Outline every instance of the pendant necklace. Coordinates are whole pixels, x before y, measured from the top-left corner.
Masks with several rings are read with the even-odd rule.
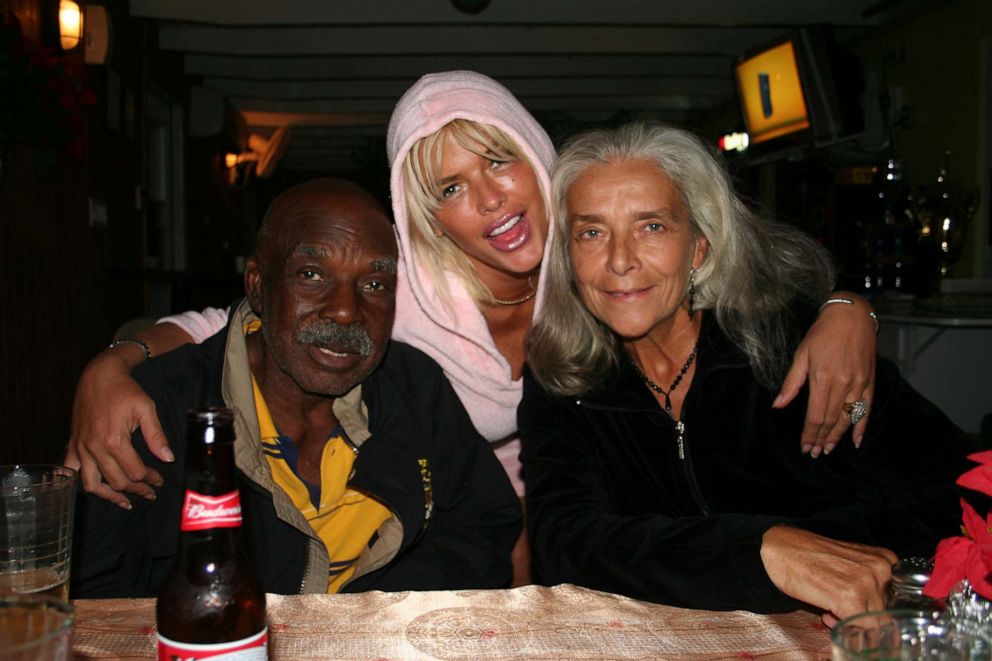
[[[664,395],[665,399],[665,408],[666,412],[671,412],[671,403],[670,394],[676,389],[696,358],[698,347],[697,343],[678,374],[670,386],[667,391],[662,388],[650,379],[647,376],[635,362],[631,358],[631,363],[642,379],[647,386],[656,393]]]

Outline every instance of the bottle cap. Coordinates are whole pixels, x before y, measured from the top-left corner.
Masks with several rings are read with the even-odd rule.
[[[899,560],[893,568],[892,573],[892,593],[915,594],[922,594],[923,589],[930,578],[933,566],[931,560],[921,557],[907,557]]]

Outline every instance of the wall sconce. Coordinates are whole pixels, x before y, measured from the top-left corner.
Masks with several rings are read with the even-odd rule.
[[[82,39],[83,33],[83,17],[78,4],[70,0],[60,0],[58,16],[59,16],[59,30],[61,47],[65,51],[73,49],[79,44]]]
[[[285,127],[278,127],[268,139],[256,134],[250,134],[249,139],[249,149],[239,154],[231,153],[226,153],[224,157],[225,166],[229,169],[231,182],[233,184],[238,180],[238,166],[244,163],[254,163],[254,168],[248,168],[248,172],[254,171],[255,175],[260,178],[267,178],[271,176],[283,155],[290,139],[289,129]]]

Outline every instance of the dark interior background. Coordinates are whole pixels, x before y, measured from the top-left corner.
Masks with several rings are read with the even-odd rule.
[[[868,81],[860,101],[869,124],[863,134],[839,144],[761,156],[754,152],[726,157],[741,187],[755,203],[815,234],[836,254],[849,287],[863,280],[866,234],[883,223],[878,194],[885,186],[870,170],[898,157],[905,186],[926,184],[947,164],[953,184],[977,192],[978,209],[953,268],[955,278],[992,275],[988,204],[992,4],[984,0],[778,1],[630,2],[553,2],[438,0],[363,2],[208,2],[176,0],[106,0],[112,46],[105,64],[86,64],[84,46],[61,53],[53,23],[57,0],[5,0],[1,8],[5,39],[0,45],[0,417],[5,428],[0,463],[56,460],[68,439],[73,388],[83,366],[127,320],[228,303],[241,292],[240,267],[268,201],[292,183],[318,176],[343,176],[364,184],[387,201],[385,126],[394,101],[421,73],[467,67],[493,75],[515,92],[558,142],[584,127],[648,117],[688,126],[713,143],[724,133],[744,129],[731,74],[735,57],[800,25],[830,24],[839,43],[859,61]],[[249,163],[229,171],[223,156],[246,151],[251,133],[267,139],[278,126],[291,126],[290,145],[270,178],[252,177]],[[17,75],[19,62],[48,53],[32,70],[44,78],[41,88]],[[19,133],[10,117],[28,112],[43,130]],[[39,88],[47,94],[25,99],[22,93]]]

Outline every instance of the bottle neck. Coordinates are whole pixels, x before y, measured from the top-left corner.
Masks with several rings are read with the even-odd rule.
[[[234,460],[234,446],[233,433],[230,429],[214,428],[195,430],[191,426],[187,438],[187,449],[184,477],[184,491],[191,490],[206,496],[217,497],[225,495],[237,490],[237,483]]]
[[[235,533],[241,524],[241,506],[234,460],[234,433],[230,423],[190,419],[186,439],[186,455],[184,476],[183,505],[180,528],[183,549],[194,543],[214,541],[233,550]]]

